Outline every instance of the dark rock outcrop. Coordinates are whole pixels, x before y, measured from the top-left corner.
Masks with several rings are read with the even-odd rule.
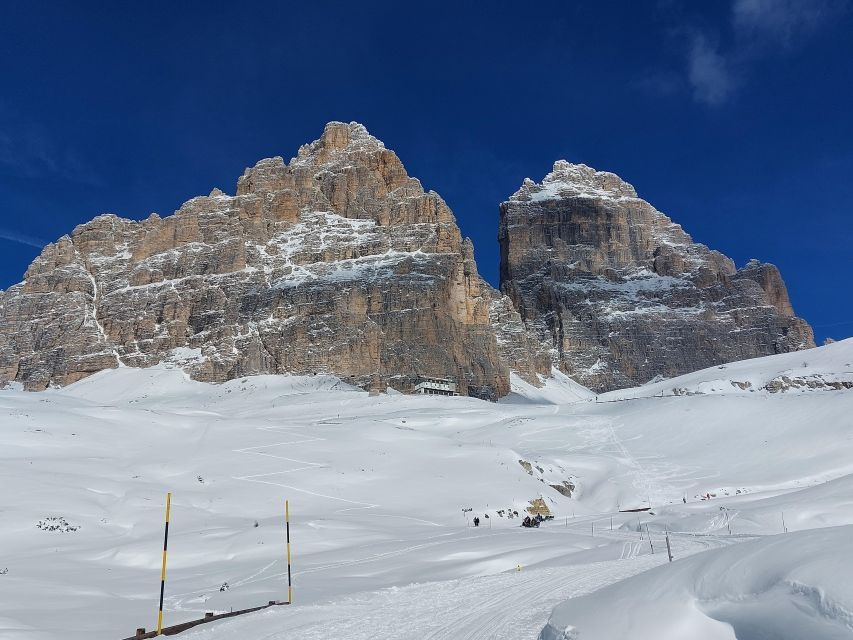
[[[783,280],[775,266],[752,261],[739,271],[725,255],[696,243],[680,227],[637,195],[633,187],[613,174],[559,160],[540,185],[529,180],[500,207],[501,291],[510,297],[527,327],[553,348],[553,364],[588,387],[601,391],[641,384],[657,376],[673,376],[725,362],[814,347],[813,335],[808,323],[794,315]]]

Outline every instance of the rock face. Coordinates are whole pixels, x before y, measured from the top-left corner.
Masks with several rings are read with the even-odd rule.
[[[515,373],[525,380],[537,386],[541,386],[541,378],[550,376],[552,371],[551,345],[544,342],[526,326],[510,298],[489,287],[491,298],[489,311],[491,323],[494,329],[501,360]]]
[[[521,188],[500,206],[501,290],[512,299],[526,326],[553,348],[553,363],[582,384],[599,391],[637,385],[659,376],[673,376],[725,362],[814,347],[812,330],[805,321],[795,316],[778,268],[754,260],[738,271],[731,259],[696,242],[676,224],[637,195],[633,187],[615,175],[559,160],[540,184],[526,179]]]
[[[499,345],[490,315],[503,304],[503,317],[513,318],[512,306],[478,276],[470,241],[462,238],[450,209],[436,193],[424,191],[419,181],[408,176],[398,157],[358,124],[330,123],[319,140],[302,147],[288,165],[279,157],[260,161],[239,179],[235,197],[219,191],[188,201],[172,216],[135,221],[103,214],[47,247],[26,272],[24,281],[0,294],[0,382],[17,381],[32,390],[66,384],[103,369],[119,366],[149,366],[166,360],[183,367],[196,379],[216,382],[259,373],[332,373],[363,387],[410,389],[416,375],[457,377],[461,392],[494,399],[508,392],[507,349]],[[528,356],[516,366],[532,377],[535,366]],[[503,340],[517,348],[520,338]]]

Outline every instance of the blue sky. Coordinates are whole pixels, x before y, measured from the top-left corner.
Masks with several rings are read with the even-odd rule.
[[[448,200],[464,233],[474,240],[480,272],[496,285],[498,205],[528,176],[539,180],[559,157],[616,172],[700,241],[731,256],[740,265],[753,256],[780,266],[797,312],[814,325],[818,339],[853,335],[853,237],[850,223],[853,179],[853,9],[845,0],[721,0],[717,2],[609,2],[463,3],[358,2],[242,3],[146,3],[133,13],[125,3],[16,3],[5,6],[0,38],[0,289],[18,281],[40,247],[103,211],[133,218],[172,213],[184,200],[218,186],[230,194],[243,168],[273,154],[291,158],[301,144],[317,138],[327,120],[357,120],[398,153],[410,173]]]

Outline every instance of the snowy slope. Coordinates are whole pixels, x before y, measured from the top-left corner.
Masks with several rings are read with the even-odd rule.
[[[652,382],[636,388],[613,391],[599,396],[601,401],[657,396],[696,394],[768,393],[800,392],[853,389],[853,337],[822,347],[735,362],[705,369],[674,378]]]
[[[568,404],[580,401],[586,401],[594,399],[596,394],[553,367],[550,378],[541,379],[542,387],[535,387],[515,374],[511,373],[511,393],[498,401],[504,404]]]
[[[730,384],[713,393],[658,396],[653,385],[596,398],[560,376],[539,390],[514,380],[513,396],[497,404],[461,397],[370,396],[331,377],[254,377],[213,386],[187,379],[181,371],[164,367],[144,370],[125,368],[103,372],[64,389],[35,393],[0,391],[0,519],[0,602],[0,638],[73,638],[120,638],[155,621],[165,492],[174,492],[166,600],[167,624],[286,597],[286,568],[283,561],[283,500],[289,498],[293,515],[295,605],[194,630],[188,638],[284,638],[297,627],[304,638],[536,638],[557,602],[619,581],[666,561],[660,553],[664,528],[679,532],[673,539],[679,564],[689,555],[753,539],[782,531],[782,516],[789,532],[852,524],[853,391],[823,388],[802,392],[746,391]],[[843,377],[849,369],[851,341],[806,352],[727,365],[727,372],[758,384],[800,364],[802,376]],[[505,516],[541,496],[557,517],[538,530],[523,530]],[[708,382],[716,370],[695,373],[695,386]],[[618,513],[617,510],[652,505],[652,513]],[[637,530],[649,527],[657,554]],[[469,526],[473,514],[482,517],[479,530]]]
[[[557,608],[541,635],[541,640],[617,640],[642,637],[658,640],[682,640],[686,638],[721,640],[772,638],[776,640],[841,640],[853,637],[853,586],[848,578],[853,568],[853,526],[764,538],[687,559],[669,566],[663,566],[590,595],[570,600]]]

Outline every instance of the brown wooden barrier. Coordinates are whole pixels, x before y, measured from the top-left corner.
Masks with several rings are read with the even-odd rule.
[[[175,635],[196,626],[218,620],[237,616],[265,609],[270,607],[291,604],[288,602],[269,601],[267,605],[219,614],[215,614],[211,612],[206,613],[204,618],[194,620],[163,628],[162,635]],[[135,635],[122,640],[138,640],[157,637],[157,631],[146,632],[144,628],[138,628]]]

